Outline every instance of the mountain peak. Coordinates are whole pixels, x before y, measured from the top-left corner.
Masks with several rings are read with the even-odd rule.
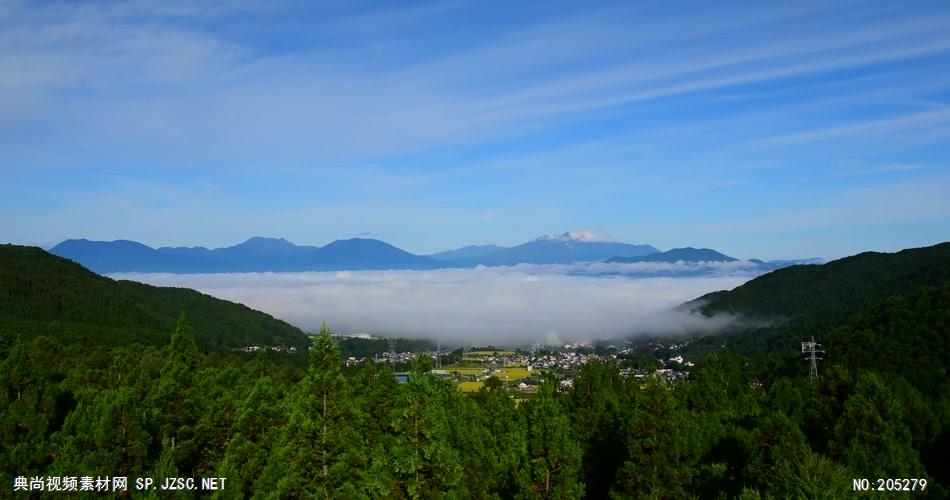
[[[591,230],[583,229],[574,229],[558,235],[547,235],[537,238],[538,241],[568,241],[591,242],[616,242],[616,240],[609,235],[605,235],[599,234]]]
[[[352,245],[371,245],[392,247],[392,245],[381,240],[369,238],[365,238],[353,237],[354,238],[338,239],[327,244],[324,248],[331,246]]]
[[[241,244],[245,245],[261,247],[264,246],[270,247],[283,246],[296,246],[283,238],[276,238],[257,236],[253,236]]]

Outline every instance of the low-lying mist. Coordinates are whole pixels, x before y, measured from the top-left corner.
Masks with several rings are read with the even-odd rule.
[[[546,332],[556,330],[562,340],[612,338],[643,334],[675,334],[696,331],[710,331],[726,326],[732,319],[727,317],[710,318],[672,311],[678,304],[715,290],[730,289],[753,277],[746,268],[735,264],[707,264],[703,275],[697,275],[695,266],[680,275],[669,265],[660,263],[654,271],[641,264],[598,264],[562,266],[525,265],[469,269],[277,273],[197,274],[167,274],[133,273],[112,275],[118,279],[128,279],[155,285],[193,288],[216,297],[239,302],[287,321],[306,331],[317,331],[324,320],[334,332],[438,339],[447,344],[488,344],[505,345],[528,344],[541,340]]]

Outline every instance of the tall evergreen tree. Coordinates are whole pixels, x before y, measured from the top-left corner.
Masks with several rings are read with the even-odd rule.
[[[616,445],[618,436],[622,434],[624,382],[615,363],[593,360],[584,364],[574,381],[574,387],[567,399],[567,406],[573,422],[573,427],[578,441],[583,446],[583,475],[586,492],[589,498],[606,498],[618,470],[626,458],[626,449]]]
[[[361,472],[366,462],[364,442],[356,430],[357,415],[342,373],[338,349],[325,325],[320,334],[314,339],[307,375],[298,385],[294,394],[288,421],[283,433],[272,454],[258,487],[267,489],[271,485],[281,497],[340,498],[360,497]]]
[[[149,398],[156,439],[168,440],[167,450],[177,467],[184,473],[194,475],[200,460],[200,452],[196,438],[196,426],[204,410],[204,400],[196,389],[197,370],[202,360],[193,336],[187,316],[183,311],[180,316],[169,345],[165,352],[165,357],[157,383],[153,387]]]
[[[519,481],[520,491],[516,497],[527,499],[562,499],[581,498],[584,493],[584,486],[581,480],[582,451],[574,438],[569,420],[555,394],[555,385],[553,381],[545,381],[539,389],[538,398],[530,404],[526,410],[527,453],[519,473]]]
[[[148,472],[149,454],[154,439],[148,430],[146,400],[150,381],[143,372],[137,371],[116,388],[85,388],[77,394],[77,407],[70,412],[64,423],[62,431],[58,435],[59,448],[54,470],[66,477],[79,469],[89,474],[127,476]]]
[[[517,405],[510,391],[496,378],[492,376],[484,387],[470,397],[478,407],[477,418],[469,418],[468,426],[460,427],[462,433],[469,433],[465,437],[476,444],[460,446],[463,452],[463,462],[466,462],[465,479],[466,484],[473,483],[483,484],[490,494],[495,494],[502,498],[512,498],[517,489],[517,474],[521,466],[521,461],[526,454],[526,433],[522,412]],[[477,456],[470,457],[469,450],[480,452]]]
[[[687,495],[688,487],[693,479],[698,452],[697,431],[687,412],[678,403],[670,387],[665,383],[652,379],[646,381],[641,395],[636,398],[636,404],[625,425],[625,440],[629,457],[618,472],[617,480],[611,494],[616,498],[642,497],[647,498],[681,498]]]
[[[36,362],[27,345],[18,341],[14,343],[7,358],[0,365],[0,383],[3,387],[0,391],[0,468],[5,473],[27,474],[42,470],[51,458],[51,449],[47,438],[53,430],[51,420],[55,407],[55,387],[51,385],[44,375],[45,371],[42,365]]]
[[[903,421],[903,407],[880,377],[870,372],[860,374],[853,392],[844,405],[844,411],[835,426],[835,436],[831,447],[834,455],[857,471],[870,477],[890,478],[903,477],[923,477],[923,470],[918,452],[911,447],[911,435]]]
[[[424,372],[418,364],[414,368],[406,383],[400,385],[399,399],[390,418],[392,435],[385,465],[391,482],[389,491],[376,492],[414,498],[436,498],[457,496],[463,486],[460,482],[462,475],[459,452],[451,446],[451,433],[448,412],[453,411],[452,397],[458,393],[455,387]]]

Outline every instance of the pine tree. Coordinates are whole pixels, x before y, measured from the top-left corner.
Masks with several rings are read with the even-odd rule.
[[[567,404],[577,438],[583,447],[584,453],[583,467],[585,488],[588,498],[606,498],[618,470],[626,458],[626,449],[616,445],[617,437],[622,434],[622,402],[621,397],[624,393],[624,381],[615,363],[593,360],[584,364],[574,381],[574,388],[568,395]]]
[[[831,447],[835,456],[856,470],[871,477],[891,478],[898,477],[924,477],[919,455],[911,446],[911,435],[903,421],[903,407],[880,377],[870,372],[865,372],[858,379],[853,392],[844,405],[844,410],[835,427],[835,437]]]
[[[452,410],[452,397],[458,394],[455,387],[428,374],[423,373],[419,365],[415,365],[406,383],[400,384],[399,398],[390,418],[392,434],[385,463],[386,471],[380,470],[381,462],[377,463],[376,472],[388,473],[392,491],[397,496],[403,495],[413,498],[437,498],[457,495],[462,474],[459,453],[451,444],[451,433],[448,412]]]
[[[584,493],[584,486],[581,480],[582,450],[574,439],[569,419],[556,398],[554,381],[545,381],[539,389],[538,398],[526,408],[527,455],[524,460],[519,475],[520,490],[517,497],[527,499],[562,499],[581,498]]]
[[[169,440],[169,453],[173,454],[174,461],[183,473],[194,475],[195,469],[200,461],[200,453],[196,439],[196,426],[200,418],[204,413],[204,399],[196,391],[196,383],[201,357],[194,339],[186,314],[182,313],[165,354],[164,363],[160,372],[160,376],[149,397],[157,437]]]
[[[53,413],[55,405],[54,389],[42,374],[41,365],[35,362],[26,345],[16,341],[12,347],[9,355],[0,365],[0,383],[3,387],[0,392],[0,468],[7,473],[28,474],[41,470],[50,457],[50,444],[47,438],[51,430],[50,417]]]
[[[342,372],[338,349],[325,325],[311,350],[307,376],[297,386],[291,405],[289,420],[280,439],[271,456],[259,486],[263,487],[272,481],[281,497],[348,498],[360,495],[360,474],[366,462],[364,443],[355,426],[357,415]]]
[[[512,498],[517,490],[517,474],[521,466],[521,460],[527,454],[523,413],[518,407],[510,391],[496,378],[492,377],[498,383],[486,385],[468,398],[478,406],[464,415],[455,415],[455,421],[465,421],[458,424],[459,432],[466,441],[458,447],[464,451],[462,459],[465,464],[465,484],[479,484],[490,494],[496,494],[502,498]]]
[[[58,433],[59,448],[54,469],[61,475],[71,475],[70,471],[83,470],[89,474],[131,476],[147,472],[149,450],[153,440],[147,429],[144,401],[148,381],[140,377],[116,388],[101,389],[89,388],[79,392],[77,407],[69,414],[64,423],[62,432]]]
[[[284,423],[280,395],[270,376],[261,376],[255,383],[240,406],[235,424],[230,430],[232,436],[229,441],[223,457],[218,465],[218,477],[229,477],[229,489],[242,492],[248,498],[255,492],[254,483],[262,475],[274,445],[280,438],[280,429]]]
[[[160,455],[154,465],[153,470],[146,476],[153,478],[156,483],[156,487],[160,487],[164,482],[166,478],[171,478],[182,477],[183,473],[176,462],[176,457],[179,453],[174,440],[166,437],[162,439]],[[156,500],[167,498],[185,499],[192,496],[191,492],[180,490],[166,491],[158,489],[153,489],[145,492],[143,498],[150,500]]]
[[[668,384],[655,380],[648,380],[636,402],[634,410],[627,420],[625,427],[626,445],[629,457],[618,472],[617,480],[611,493],[615,498],[646,497],[660,498],[665,497],[677,498],[686,496],[687,488],[693,478],[697,456],[696,430],[687,412],[678,404]]]
[[[395,481],[392,472],[391,448],[395,432],[393,428],[393,416],[400,397],[400,388],[388,364],[368,362],[361,364],[349,383],[355,388],[352,392],[353,401],[358,417],[354,423],[358,433],[366,444],[366,452],[367,462],[361,482],[373,497],[385,496],[393,493]]]

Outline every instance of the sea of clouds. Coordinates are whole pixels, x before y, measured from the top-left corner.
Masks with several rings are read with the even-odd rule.
[[[672,310],[678,305],[712,291],[734,288],[758,274],[755,264],[743,262],[724,263],[676,264],[658,263],[614,264],[528,265],[466,269],[268,273],[194,274],[124,273],[111,276],[155,285],[193,288],[219,298],[239,302],[289,322],[307,331],[317,331],[324,320],[334,332],[438,339],[447,344],[481,344],[512,345],[538,342],[547,331],[556,330],[562,340],[612,338],[646,334],[672,334],[720,329],[734,319],[729,317],[708,318]]]

